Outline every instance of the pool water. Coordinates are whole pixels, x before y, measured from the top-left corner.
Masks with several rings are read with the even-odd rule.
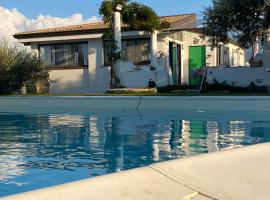
[[[128,110],[107,110],[78,112],[33,114],[29,113],[0,112],[0,196],[4,196],[88,178],[148,165],[153,163],[235,148],[270,141],[270,122],[268,117],[269,113],[241,111],[234,111],[180,110],[171,111],[161,110],[142,110],[140,113]]]

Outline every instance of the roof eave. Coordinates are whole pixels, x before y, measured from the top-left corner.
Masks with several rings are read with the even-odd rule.
[[[69,36],[81,34],[89,34],[102,33],[107,29],[99,29],[97,30],[90,30],[72,31],[59,32],[43,33],[37,33],[21,34],[17,34],[13,35],[14,38],[19,39],[34,38],[47,37],[64,36]]]

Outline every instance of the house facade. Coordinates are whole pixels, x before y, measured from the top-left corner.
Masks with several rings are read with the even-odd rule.
[[[122,58],[118,65],[117,72],[122,86],[129,88],[147,88],[150,79],[154,80],[157,86],[176,85],[195,85],[199,83],[193,76],[193,70],[200,69],[205,67],[226,66],[244,66],[245,58],[245,51],[234,42],[224,45],[222,44],[217,48],[212,49],[205,39],[201,37],[200,29],[198,26],[198,21],[195,14],[187,14],[185,15],[180,15],[161,17],[161,20],[165,20],[169,22],[171,26],[169,30],[155,32],[151,34],[145,31],[131,30],[126,26],[121,24],[120,16],[115,20],[118,20],[117,33],[119,47],[123,53]],[[108,26],[101,21],[100,22],[71,26],[62,27],[19,33],[14,36],[17,40],[25,45],[31,46],[31,50],[43,60],[49,68],[50,93],[97,93],[107,91],[110,87],[110,68],[106,63],[106,51],[102,37]]]

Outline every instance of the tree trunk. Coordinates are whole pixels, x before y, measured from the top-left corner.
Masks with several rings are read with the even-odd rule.
[[[115,63],[114,63],[111,68],[111,81],[110,85],[111,89],[119,88],[120,86],[120,80],[118,76],[115,71]]]

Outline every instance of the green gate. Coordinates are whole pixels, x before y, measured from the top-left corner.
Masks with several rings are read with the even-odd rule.
[[[206,47],[204,46],[191,46],[193,47],[189,47],[189,85],[200,85],[201,81],[201,78],[199,77],[194,77],[194,73],[193,72],[194,70],[203,69],[206,64]]]

